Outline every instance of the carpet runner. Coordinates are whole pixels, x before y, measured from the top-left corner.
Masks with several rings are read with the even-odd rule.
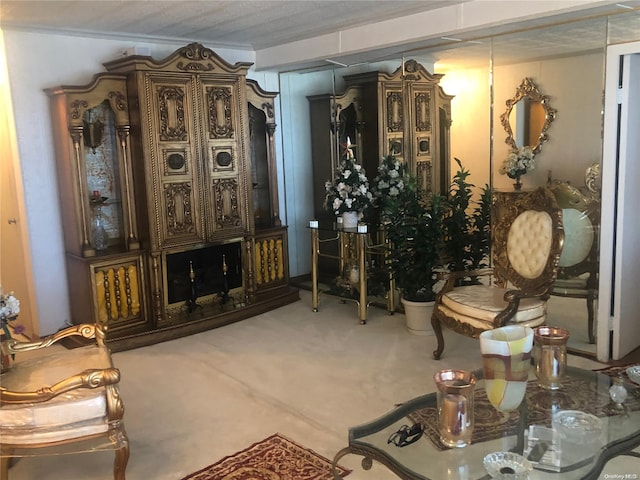
[[[300,445],[277,433],[233,455],[227,457],[203,469],[189,475],[181,480],[332,480],[331,461],[315,452]],[[351,471],[337,465],[336,471],[343,477],[348,475]]]

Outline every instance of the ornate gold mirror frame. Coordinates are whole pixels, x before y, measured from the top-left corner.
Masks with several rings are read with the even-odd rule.
[[[542,143],[548,140],[547,131],[555,118],[556,110],[550,107],[548,97],[540,92],[536,84],[529,78],[525,78],[517,89],[514,97],[506,101],[507,110],[501,116],[501,123],[507,134],[505,142],[515,150],[524,146],[529,146],[535,155],[541,150]],[[515,124],[513,125],[516,110],[522,108],[523,115],[522,120],[529,139],[520,144],[516,141],[518,137],[514,132]]]

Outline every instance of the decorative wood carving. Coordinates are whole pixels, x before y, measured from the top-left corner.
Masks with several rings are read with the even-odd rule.
[[[240,226],[241,222],[238,205],[238,183],[236,179],[216,179],[213,181],[216,209],[216,224],[217,228],[223,228],[233,226]]]
[[[430,161],[422,161],[417,163],[417,168],[416,172],[417,184],[422,193],[428,195],[432,193],[432,165]]]
[[[184,104],[185,98],[185,94],[183,90],[175,86],[160,86],[157,91],[160,120],[159,131],[160,129],[160,139],[163,141],[187,141],[188,135],[185,120]]]
[[[209,126],[210,124],[209,138],[233,138],[234,134],[232,119],[232,112],[231,108],[232,100],[232,96],[231,89],[227,87],[208,87],[206,91],[209,109]]]
[[[110,102],[111,106],[114,110],[118,110],[125,111],[127,108],[127,104],[125,95],[119,91],[112,91],[108,93],[108,98]]]
[[[404,123],[403,120],[404,115],[403,110],[402,92],[388,92],[387,99],[387,132],[402,132]]]
[[[211,50],[198,43],[192,43],[182,48],[177,51],[177,54],[191,61],[184,63],[180,60],[177,64],[177,68],[181,70],[188,71],[210,72],[215,69],[215,65],[211,60],[218,56]]]
[[[419,92],[415,94],[416,129],[418,131],[431,131],[432,127],[431,122],[431,96],[429,92]]]
[[[166,207],[167,231],[168,235],[178,235],[186,233],[193,233],[195,229],[193,221],[191,201],[192,187],[189,182],[182,182],[178,183],[169,183],[164,186]]]

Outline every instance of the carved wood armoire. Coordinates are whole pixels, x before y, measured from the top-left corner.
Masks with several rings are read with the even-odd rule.
[[[256,82],[245,78],[251,63],[228,64],[211,50],[193,42],[159,62],[147,56],[128,56],[105,64],[106,72],[97,74],[88,86],[63,86],[46,90],[51,100],[72,319],[74,323],[97,322],[106,325],[111,348],[129,348],[181,336],[233,322],[299,299],[297,291],[289,287],[287,230],[280,221],[276,170],[274,101],[278,93],[263,91]]]
[[[333,219],[333,214],[324,211],[325,181],[332,179],[347,136],[355,146],[355,156],[365,169],[370,182],[377,174],[377,167],[382,157],[391,154],[407,164],[424,193],[447,193],[450,180],[450,154],[451,96],[446,94],[439,85],[442,74],[431,74],[421,65],[414,60],[408,60],[392,74],[376,71],[344,76],[346,87],[344,93],[309,96],[310,105],[314,184],[314,211],[317,219]]]

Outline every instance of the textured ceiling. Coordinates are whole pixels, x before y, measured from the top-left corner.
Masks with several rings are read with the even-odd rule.
[[[0,27],[72,34],[167,40],[197,41],[215,47],[243,48],[257,50],[359,26],[461,3],[471,0],[258,0],[144,0],[0,0]],[[515,63],[592,51],[603,48],[607,44],[640,40],[640,0],[626,0],[612,7],[612,11],[621,11],[625,13],[608,16],[592,16],[578,21],[574,18],[560,18],[556,25],[542,26],[543,20],[530,20],[525,23],[495,26],[482,32],[468,32],[455,41],[437,38],[334,58],[345,65],[403,57],[428,57],[429,61],[467,66],[487,62],[492,51],[495,64]],[[315,61],[313,68],[328,68],[329,64]],[[625,4],[636,9],[624,9]],[[310,65],[299,65],[303,70]]]
[[[233,0],[175,0],[171,1],[107,0],[92,1],[88,0],[58,1],[24,0],[0,0],[0,25],[7,27],[106,35],[194,41],[212,45],[257,50],[354,27],[462,3],[469,0],[287,0],[283,1],[261,0],[255,1]]]

